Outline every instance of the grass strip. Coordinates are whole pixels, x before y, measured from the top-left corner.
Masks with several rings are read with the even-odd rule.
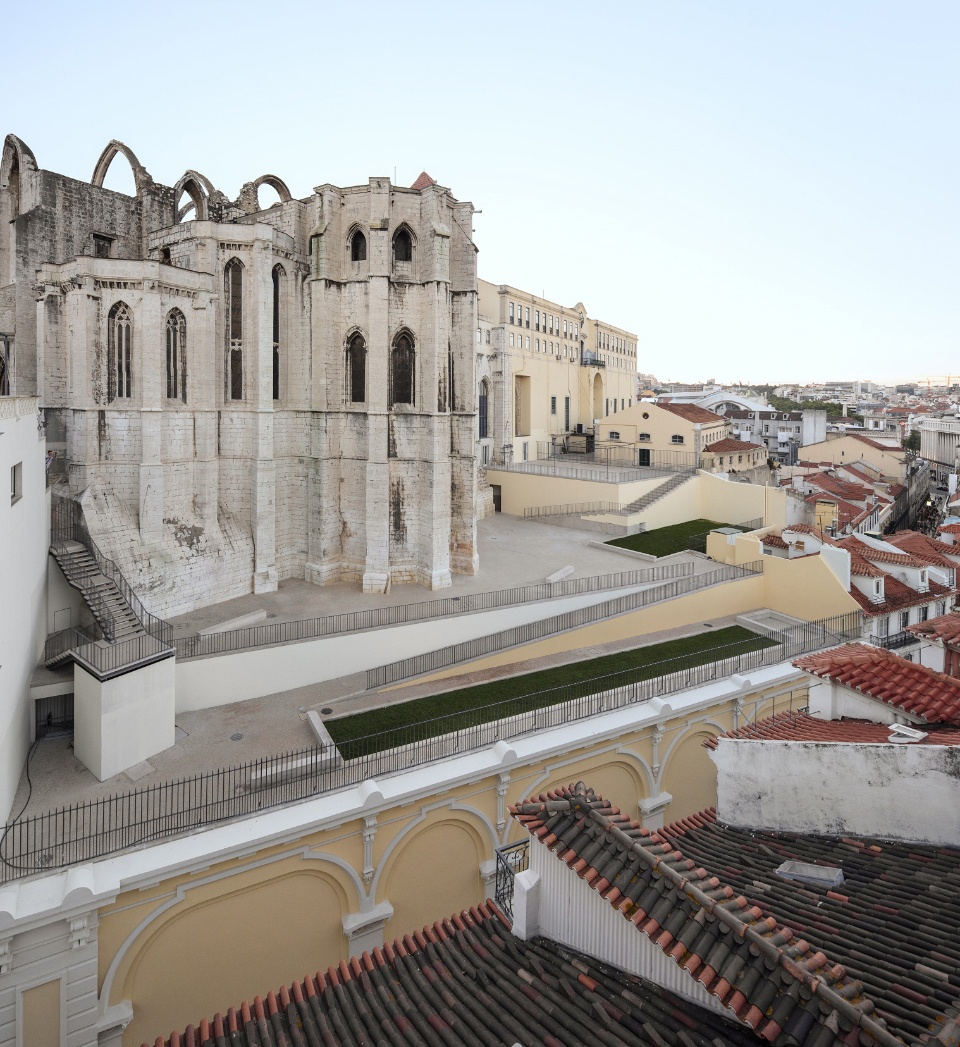
[[[353,759],[359,756],[574,699],[598,691],[776,645],[773,641],[736,625],[634,649],[403,702],[341,718],[325,720],[325,724],[345,759]]]
[[[733,527],[741,531],[746,530],[739,526],[700,518],[682,523],[609,540],[605,543],[654,556],[661,557],[687,549],[691,539],[718,528]]]

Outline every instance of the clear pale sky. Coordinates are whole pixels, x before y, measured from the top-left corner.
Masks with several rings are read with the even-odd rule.
[[[198,169],[233,198],[244,182],[268,171],[281,176],[299,197],[325,182],[349,186],[385,174],[408,186],[423,169],[484,212],[474,220],[481,276],[571,304],[581,299],[590,313],[638,333],[638,368],[663,378],[785,382],[863,377],[884,380],[960,373],[958,114],[960,6],[955,0],[639,0],[629,3],[287,3],[57,3],[8,5],[1,22],[5,44],[0,127],[25,139],[42,167],[85,179],[110,138],[125,140],[156,180],[172,185],[186,168]],[[106,184],[124,190],[133,183],[118,159]]]

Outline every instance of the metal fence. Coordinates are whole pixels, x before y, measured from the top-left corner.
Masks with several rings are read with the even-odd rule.
[[[573,722],[785,660],[859,636],[861,613],[854,612],[836,618],[792,626],[769,635],[776,645],[761,650],[743,651],[743,643],[709,653],[711,658],[695,665],[687,657],[565,686],[359,738],[340,746],[349,759],[325,749],[305,749],[58,809],[6,825],[0,840],[0,882],[84,861],[254,813],[434,761]]]
[[[561,515],[574,515],[594,512],[619,513],[626,507],[618,502],[600,501],[573,503],[528,507],[523,509],[523,518],[534,518]]]
[[[762,561],[756,561],[738,566],[724,566],[704,574],[676,579],[667,583],[596,604],[414,656],[368,670],[366,676],[366,686],[368,690],[489,654],[641,608],[723,582],[763,572]]]
[[[513,916],[514,879],[517,874],[529,868],[530,840],[526,839],[513,844],[497,848],[496,853],[496,869],[495,900],[499,908],[512,920]]]
[[[53,491],[51,495],[51,543],[55,546],[72,541],[84,546],[96,563],[101,573],[115,584],[147,633],[169,646],[172,639],[172,628],[166,621],[148,612],[114,561],[103,556],[93,539],[84,521],[82,508],[77,501]],[[96,600],[96,594],[84,590],[84,598]],[[105,619],[112,618],[112,614],[104,609]]]
[[[529,473],[540,475],[547,475],[598,482],[623,483],[668,477],[680,472],[688,472],[692,475],[692,470],[652,466],[647,467],[631,466],[604,465],[589,466],[590,458],[583,462],[584,456],[577,454],[566,454],[548,459],[489,466],[493,470]]]
[[[147,632],[119,642],[111,642],[97,637],[93,629],[70,627],[47,638],[44,648],[44,663],[49,665],[68,654],[76,662],[102,681],[155,661],[172,656],[174,652],[170,645]]]
[[[515,605],[687,576],[694,571],[693,564],[687,563],[661,566],[603,575],[446,598],[418,603],[376,608],[290,622],[274,623],[211,634],[178,638],[172,643],[180,660],[281,643],[285,643]]]
[[[558,459],[603,468],[651,468],[669,471],[690,471],[698,467],[697,453],[691,451],[663,450],[642,447],[610,445],[594,446],[593,450],[582,453],[568,450],[562,442],[537,441],[537,461]]]

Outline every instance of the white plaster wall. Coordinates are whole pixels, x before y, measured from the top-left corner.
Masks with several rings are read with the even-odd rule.
[[[811,681],[808,707],[811,715],[825,720],[835,720],[843,718],[864,719],[883,724],[904,723],[920,723],[921,719],[892,706],[830,681]]]
[[[713,758],[718,770],[718,817],[721,822],[751,829],[863,836],[954,846],[960,845],[960,747],[910,744],[842,744],[770,741],[759,742],[720,737]]]
[[[49,516],[44,464],[45,444],[38,430],[35,398],[0,398],[0,540],[5,554],[0,580],[0,822],[4,822],[10,810],[30,739],[30,678],[41,654],[46,632],[46,569]],[[22,497],[11,505],[10,488],[11,467],[22,463]]]
[[[636,975],[649,979],[676,994],[716,1013],[727,1013],[717,999],[593,889],[551,852],[533,839],[530,846],[530,870],[540,876],[538,917],[540,933]]]
[[[175,658],[168,658],[101,683],[77,664],[74,669],[75,714],[74,749],[76,757],[102,781],[173,745],[175,741]]]
[[[447,646],[603,602],[651,586],[643,585],[447,618],[440,622],[434,620],[307,641],[180,662],[176,665],[176,691],[177,713],[210,708],[345,676]]]

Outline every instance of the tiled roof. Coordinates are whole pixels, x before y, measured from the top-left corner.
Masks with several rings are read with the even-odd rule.
[[[790,547],[788,543],[779,535],[769,534],[762,537],[762,544],[768,546],[785,549],[789,549]]]
[[[851,574],[863,577],[886,577],[886,573],[880,568],[872,564],[858,553],[852,550],[847,550],[850,552],[851,566]]]
[[[960,680],[905,659],[890,651],[863,644],[853,643],[802,657],[792,662],[794,666],[821,678],[830,680],[918,717],[927,722],[960,726]]]
[[[797,523],[784,528],[784,531],[788,531],[800,533],[811,534],[825,544],[836,544],[834,540],[825,534],[821,529],[809,524]]]
[[[485,904],[315,975],[235,1009],[155,1042],[154,1047],[332,1047],[399,1045],[414,1047],[492,1047],[515,1044],[550,1046],[608,1044],[614,1047],[643,1044],[653,1047],[748,1047],[756,1042],[750,1033],[719,1016],[677,998],[651,982],[630,976],[541,937],[529,943],[514,937],[492,904]]]
[[[741,441],[732,437],[716,441],[704,447],[704,451],[710,453],[743,452],[765,451],[765,448],[757,444]]]
[[[873,491],[863,486],[842,480],[824,472],[818,472],[809,475],[804,478],[806,482],[816,486],[822,490],[846,499],[850,501],[864,501],[873,495]]]
[[[960,613],[952,612],[907,627],[907,631],[913,633],[918,636],[936,638],[946,643],[955,643],[960,642]]]
[[[928,565],[916,556],[909,553],[897,553],[874,548],[854,536],[850,536],[836,541],[839,546],[851,552],[855,552],[874,563],[886,563],[894,565],[922,568]]]
[[[933,581],[929,581],[929,591],[921,594],[887,573],[884,582],[884,602],[877,604],[872,602],[854,587],[849,591],[860,605],[864,614],[869,617],[885,614],[915,606],[930,603],[938,598],[951,598],[952,590]]]
[[[960,558],[960,548],[940,541],[927,535],[914,531],[901,531],[891,536],[886,536],[886,541],[907,553],[913,555],[927,563],[938,566],[955,569],[958,565],[951,557]]]
[[[940,532],[956,534],[960,533],[960,524],[943,524],[938,529]]]
[[[410,188],[418,191],[431,186],[437,184],[435,180],[425,171],[423,171],[412,185]]]
[[[891,445],[884,444],[858,433],[849,433],[851,437],[874,448],[894,454],[898,453],[899,449]]]
[[[960,886],[960,854],[927,847],[880,846],[854,840],[741,830],[717,824],[712,810],[686,818],[661,830],[648,830],[579,783],[518,804],[510,810],[532,834],[760,1037],[776,1047],[830,1047],[878,1044],[890,1047],[936,1037],[956,1014],[960,995],[960,913],[952,893]],[[775,870],[786,859],[842,866],[847,882],[835,891],[779,880]]]
[[[722,423],[724,419],[710,411],[692,404],[687,404],[667,402],[658,402],[657,406],[669,412],[690,422],[707,424],[716,423]]]
[[[855,719],[825,720],[807,714],[786,711],[726,733],[720,737],[745,740],[790,741],[829,743],[883,744],[906,744],[889,742],[891,726],[870,721]],[[960,727],[932,725],[925,731],[926,737],[920,741],[905,743],[911,745],[947,745],[960,746]],[[717,738],[710,738],[703,743],[706,748],[717,749]]]

